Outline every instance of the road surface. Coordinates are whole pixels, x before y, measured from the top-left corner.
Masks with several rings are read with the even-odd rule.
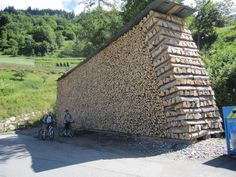
[[[102,147],[96,148],[96,144],[86,144],[86,142],[81,142],[76,144],[56,141],[42,141],[32,136],[28,136],[19,134],[2,134],[0,137],[0,177],[236,177],[236,158],[222,157],[214,159],[202,161],[194,160],[173,160],[164,158],[158,155],[148,156],[142,156],[126,153],[122,149],[122,153],[119,149],[100,148]],[[80,141],[79,137],[76,141]]]

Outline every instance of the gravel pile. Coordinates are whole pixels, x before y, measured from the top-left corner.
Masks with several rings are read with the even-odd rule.
[[[184,143],[167,141],[163,140],[153,141],[145,141],[129,143],[129,146],[132,147],[137,150],[144,155],[150,156],[153,155],[160,155],[161,157],[165,157],[177,160],[186,159],[208,159],[218,157],[224,154],[226,154],[226,142],[224,138],[211,138],[209,139],[200,141],[194,144],[188,144]]]
[[[155,156],[168,158],[176,160],[185,159],[203,159],[201,160],[208,159],[218,157],[222,155],[226,154],[226,142],[224,138],[211,138],[204,140],[198,142],[193,144],[188,144],[185,142],[176,140],[166,139],[160,139],[136,137],[127,137],[114,135],[104,134],[95,134],[85,138],[89,139],[92,137],[96,139],[92,139],[93,142],[96,142],[96,145],[102,147],[102,148],[106,147],[111,148],[115,150],[121,150],[128,154],[133,155],[138,157],[141,156],[146,157]],[[81,139],[84,136],[80,136]],[[99,139],[94,137],[100,137]]]
[[[225,139],[217,138],[212,138],[210,139],[204,140],[199,142],[195,144],[189,145],[178,145],[183,149],[180,149],[176,151],[165,154],[167,156],[174,159],[206,159],[218,157],[224,154],[226,154],[226,143]]]

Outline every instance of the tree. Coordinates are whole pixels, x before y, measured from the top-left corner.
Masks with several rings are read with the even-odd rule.
[[[84,56],[88,55],[93,51],[97,49],[103,45],[111,36],[115,34],[120,30],[123,25],[122,17],[121,16],[119,12],[114,9],[111,11],[105,11],[101,8],[97,8],[96,10],[90,11],[81,15],[76,19],[79,25],[78,34],[77,38],[75,51],[79,56],[84,55]]]
[[[64,38],[61,31],[57,31],[56,34],[56,43],[59,49],[60,48],[61,48],[64,42]]]
[[[44,16],[45,23],[51,27],[52,30],[53,28],[53,30],[57,28],[57,24],[55,20],[50,16],[46,15],[48,16]]]
[[[58,57],[67,57],[74,56],[74,41],[68,41],[64,43],[64,45],[60,51],[58,55]]]
[[[69,28],[68,30],[64,30],[63,33],[63,34],[66,38],[66,40],[74,40],[76,37],[75,33],[71,30]]]
[[[5,30],[1,30],[0,33],[0,50],[2,51],[7,48],[8,48],[8,47],[7,32]]]
[[[171,0],[174,2],[179,4],[183,4],[183,1],[185,0]]]
[[[141,12],[149,3],[153,1],[154,0],[144,0],[140,1],[134,0],[127,0],[127,2],[123,8],[123,14],[122,14],[124,22],[127,23],[134,17],[138,15],[137,14]]]
[[[92,9],[90,8],[95,6],[99,8],[102,8],[102,5],[109,6],[107,7],[111,7],[114,5],[108,0],[83,0],[78,4],[83,4],[85,5],[85,9]],[[118,3],[117,2],[117,0],[114,0],[114,4]]]
[[[203,60],[208,70],[212,85],[214,90],[217,103],[219,107],[223,106],[232,105],[236,105],[236,71],[236,52],[235,48],[236,44],[236,37],[235,39],[236,34],[235,25],[230,26],[229,27],[227,23],[227,27],[221,28],[216,28],[216,33],[217,31],[218,36],[215,42],[206,50],[202,50],[201,52]]]
[[[27,75],[27,74],[24,70],[20,70],[13,74],[13,76],[18,80],[23,81],[24,79]]]
[[[17,41],[13,40],[15,39],[10,39],[8,42],[8,47],[7,48],[3,50],[3,54],[15,56],[17,56],[18,52],[18,45]]]
[[[0,27],[4,26],[8,24],[12,21],[11,16],[7,14],[0,14]]]
[[[39,42],[35,43],[34,47],[34,51],[37,56],[45,56],[50,50],[50,44],[48,42],[44,41],[43,42]]]
[[[127,0],[126,4],[123,7],[123,14],[122,14],[124,22],[127,23],[133,18],[137,16],[147,5],[153,1],[154,0],[139,0],[141,1],[135,0]],[[181,3],[185,0],[172,0],[172,1],[177,3]]]
[[[11,14],[17,14],[17,10],[13,7],[15,6],[9,6],[5,8],[4,11],[5,12],[7,12]]]
[[[36,42],[34,46],[34,50],[35,54],[39,56],[43,56],[49,53],[54,51],[57,48],[56,43],[56,36],[54,32],[50,26],[46,25],[44,25],[36,27],[32,34],[33,36],[34,41]]]
[[[193,20],[190,26],[192,30],[194,39],[200,49],[204,48],[208,48],[216,39],[217,35],[215,31],[215,27],[220,27],[224,26],[225,22],[224,14],[222,8],[225,8],[229,6],[225,5],[231,1],[227,1],[219,3],[214,3],[210,0],[196,0],[197,8],[197,14]]]
[[[37,26],[33,32],[33,38],[35,41],[36,42],[41,42],[45,41],[51,44],[52,43],[54,42],[56,37],[55,38],[55,34],[51,27],[46,25],[41,25],[43,26]]]
[[[17,55],[17,54],[30,56],[33,55],[47,55],[56,52],[56,49],[61,48],[65,39],[72,40],[76,40],[77,24],[73,22],[74,17],[74,13],[68,13],[64,11],[47,9],[42,10],[29,8],[26,10],[16,10],[12,7],[7,7],[4,11],[0,11],[0,50],[2,54]],[[63,35],[63,31],[66,31],[64,37]],[[14,45],[16,41],[18,44]],[[9,40],[14,40],[14,42]]]
[[[225,52],[219,53],[214,54],[216,55],[208,56],[210,61],[209,60],[208,66],[214,90],[216,94],[216,98],[217,102],[220,106],[233,105],[235,105],[236,103],[236,66],[235,68],[236,60],[235,61],[236,54],[234,53],[229,53],[231,52],[227,50],[223,51]]]
[[[35,54],[34,50],[35,42],[32,37],[31,35],[27,35],[25,38],[25,45],[22,50],[22,54],[28,56],[34,55]]]
[[[20,34],[17,40],[18,44],[18,54],[21,55],[23,54],[23,50],[25,46],[25,34]]]

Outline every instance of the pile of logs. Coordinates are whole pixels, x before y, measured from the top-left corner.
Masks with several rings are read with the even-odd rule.
[[[157,12],[151,11],[149,14],[142,22],[146,37],[145,41],[153,59],[154,70],[156,71],[158,81],[159,81],[158,85],[161,90],[160,95],[161,96],[164,108],[164,112],[167,123],[167,137],[171,138],[186,139],[196,139],[206,135],[223,132],[222,131],[221,119],[215,101],[214,92],[210,86],[210,81],[206,70],[200,58],[199,52],[192,38],[191,33],[187,28],[183,20],[177,17],[161,14]]]
[[[86,129],[112,131],[134,134],[190,140],[216,133],[222,132],[221,119],[215,101],[214,93],[210,85],[209,76],[200,58],[199,52],[192,38],[190,30],[186,26],[183,20],[184,19],[151,11],[142,21],[98,53],[85,63],[81,65],[64,77],[58,81],[57,110],[57,115],[61,124],[65,108],[69,109],[76,122],[76,126]]]

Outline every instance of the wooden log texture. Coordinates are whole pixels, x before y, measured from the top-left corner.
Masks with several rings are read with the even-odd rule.
[[[76,126],[81,128],[110,131],[161,137],[190,140],[216,133],[222,132],[221,120],[215,101],[214,92],[211,87],[208,74],[201,59],[196,45],[193,41],[190,30],[187,27],[183,19],[170,15],[161,14],[151,10],[150,12],[142,21],[90,59],[90,60],[79,67],[65,77],[58,81],[57,110],[57,115],[61,123],[63,115],[65,109],[69,109],[76,121]]]

